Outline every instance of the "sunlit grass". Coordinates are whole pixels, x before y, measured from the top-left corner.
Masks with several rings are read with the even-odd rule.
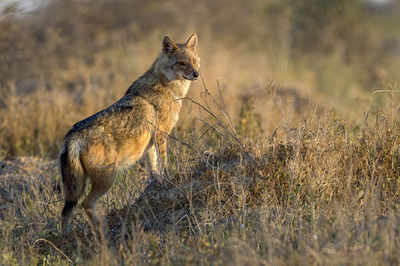
[[[400,69],[396,52],[398,12],[369,16],[358,1],[275,1],[217,2],[210,1],[163,4],[155,1],[117,1],[110,5],[107,0],[94,3],[65,1],[50,8],[35,19],[28,16],[25,20],[0,19],[0,264],[105,264],[296,265],[320,264],[327,265],[348,264],[375,265],[400,263],[399,209],[400,178],[399,114],[400,98],[398,80]],[[89,225],[82,209],[78,207],[72,220],[73,233],[64,236],[60,231],[60,215],[63,203],[60,175],[56,158],[65,135],[74,123],[110,105],[122,96],[133,81],[148,69],[160,51],[162,36],[168,35],[179,42],[194,32],[199,34],[198,52],[201,58],[201,79],[191,85],[188,98],[184,100],[179,122],[169,138],[169,174],[163,186],[153,186],[141,201],[136,201],[146,187],[147,174],[142,161],[119,175],[113,187],[97,204],[98,215],[104,218],[104,229],[96,233]],[[326,11],[323,16],[317,11],[321,8]]]

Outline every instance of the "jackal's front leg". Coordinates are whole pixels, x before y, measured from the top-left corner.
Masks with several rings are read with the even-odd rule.
[[[148,149],[147,154],[147,166],[149,174],[149,177],[148,182],[150,183],[160,178],[161,176],[166,174],[166,169],[168,164],[167,155],[167,151],[166,138],[163,136],[157,136],[155,143]]]
[[[149,176],[148,179],[148,183],[151,183],[159,178],[161,172],[160,170],[158,157],[157,150],[154,144],[148,149],[146,157],[146,164]]]

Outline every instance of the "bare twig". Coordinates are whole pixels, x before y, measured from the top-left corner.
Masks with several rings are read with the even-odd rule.
[[[37,242],[41,241],[45,242],[49,244],[60,253],[71,263],[73,263],[73,261],[62,251],[58,248],[51,242],[45,239],[41,238],[39,239],[38,239],[33,242],[33,247]]]
[[[237,133],[235,129],[232,121],[228,111],[221,91],[220,86],[219,79],[217,79],[217,88],[220,95],[221,101],[223,105],[223,112],[230,126],[232,131],[236,136],[237,138]]]
[[[212,111],[204,106],[200,103],[196,101],[189,97],[183,97],[179,99],[183,99],[191,101],[194,104],[198,105],[201,109],[205,111],[215,119],[218,123],[218,125],[222,127],[236,142],[235,144],[239,145],[241,148],[240,142],[236,134],[231,132],[222,122]],[[199,118],[196,118],[200,121],[204,122],[209,125],[211,125],[210,123],[206,121]],[[215,126],[211,126],[215,129],[216,129],[218,133],[223,134],[219,130],[218,131]],[[232,142],[231,140],[228,141]],[[225,138],[227,138],[226,135]]]
[[[200,118],[198,118],[196,119],[206,124],[213,129],[219,134],[223,137],[228,141],[233,144],[236,144],[234,143],[224,134],[213,125],[207,121]]]
[[[189,149],[194,150],[194,148],[189,144],[171,135],[165,131],[161,130],[155,125],[153,125],[149,120],[148,123],[154,127],[157,131],[165,135],[165,136],[170,138],[182,144],[183,145],[187,146]]]
[[[372,94],[381,93],[400,93],[400,91],[394,90],[377,90],[373,92],[372,93]]]

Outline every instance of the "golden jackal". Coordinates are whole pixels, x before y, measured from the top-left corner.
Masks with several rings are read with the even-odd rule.
[[[186,43],[176,44],[168,36],[164,37],[160,54],[147,72],[133,83],[122,98],[109,107],[75,124],[65,137],[59,156],[64,190],[65,204],[62,213],[62,227],[64,231],[69,231],[69,218],[80,197],[83,193],[87,179],[91,181],[92,187],[89,193],[82,203],[83,207],[93,224],[98,223],[94,209],[97,200],[108,191],[115,181],[118,171],[131,165],[141,158],[143,154],[147,155],[149,174],[149,181],[161,174],[167,162],[166,133],[170,133],[178,118],[181,107],[181,98],[186,96],[191,81],[198,79],[200,58],[196,55],[197,35],[193,34]]]

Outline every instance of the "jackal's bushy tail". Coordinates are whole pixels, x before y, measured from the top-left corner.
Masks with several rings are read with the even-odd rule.
[[[83,194],[85,186],[86,180],[82,163],[81,164],[80,156],[81,144],[79,140],[66,140],[59,154],[60,165],[62,176],[63,187],[65,200],[65,204],[62,213],[63,220],[68,220],[69,217],[73,209],[76,205],[80,196]]]

